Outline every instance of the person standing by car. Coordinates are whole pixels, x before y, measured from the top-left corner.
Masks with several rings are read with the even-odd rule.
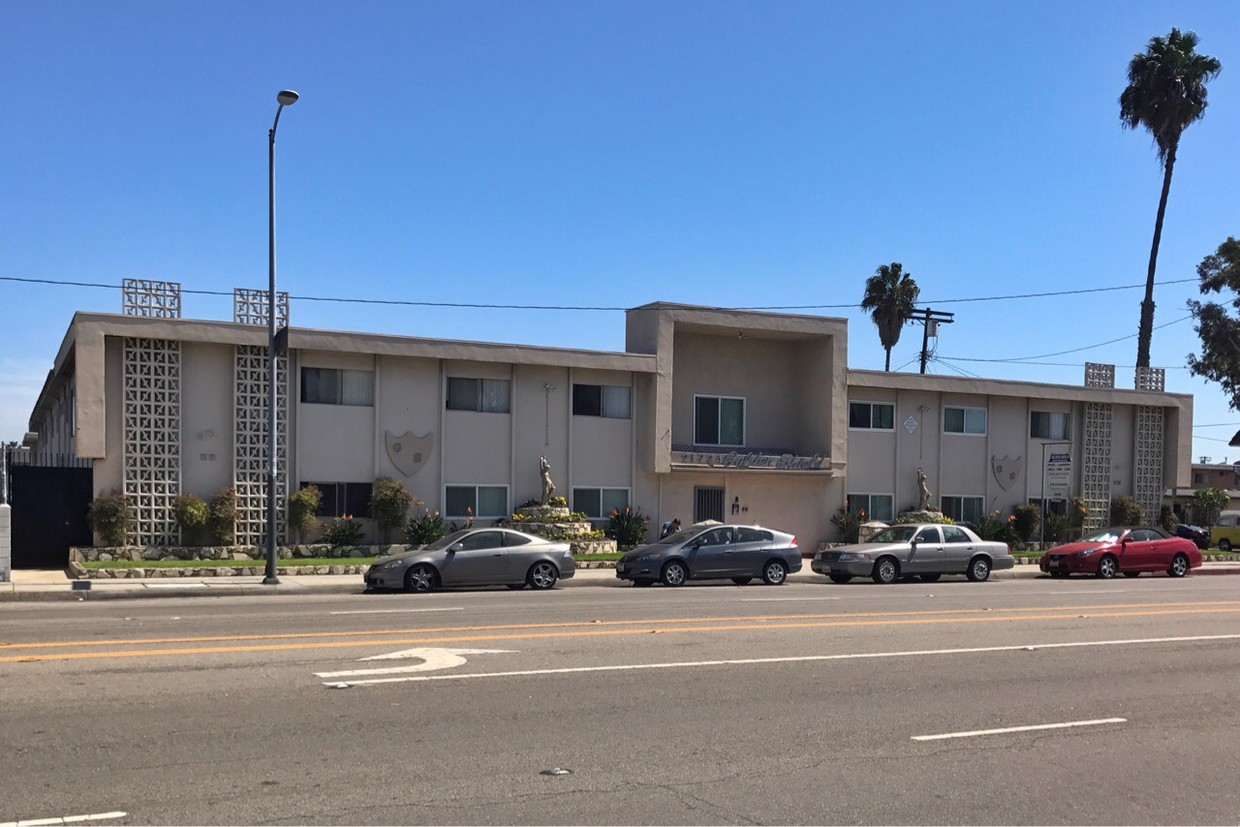
[[[680,531],[680,522],[678,518],[673,518],[671,521],[663,524],[660,535],[660,539],[667,537]]]

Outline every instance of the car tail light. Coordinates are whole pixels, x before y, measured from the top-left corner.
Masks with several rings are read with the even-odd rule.
[[[797,543],[797,537],[793,536],[790,545],[795,548],[798,544]]]

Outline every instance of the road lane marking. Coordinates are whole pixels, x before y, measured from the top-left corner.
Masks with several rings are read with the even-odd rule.
[[[1202,642],[1240,639],[1240,634],[1223,635],[1079,642],[967,648],[827,655],[697,661],[558,668],[479,673],[431,675],[349,681],[352,686],[391,683],[538,676],[595,672],[610,672],[703,667],[708,666],[736,666],[799,663],[896,658],[947,655],[982,654],[1047,649],[1170,643]]]
[[[395,609],[367,610],[332,611],[329,615],[357,615],[380,614],[409,613],[419,613],[445,611],[463,611],[463,607],[436,607],[434,608],[417,608]]]
[[[433,671],[461,666],[468,662],[463,655],[509,653],[513,650],[417,648],[392,653],[368,657],[360,660],[367,661],[390,659],[422,659],[422,663],[406,666],[312,673],[321,678],[336,678],[375,675],[383,675]]]
[[[1128,721],[1124,718],[1108,718],[1102,719],[1022,726],[992,729],[916,736],[910,738],[916,741],[930,741],[1026,732],[1123,723]]]
[[[768,598],[742,598],[741,602],[787,602],[804,601],[827,600],[839,600],[843,598],[836,596],[829,597],[815,596],[807,596],[805,597],[790,597]]]
[[[45,825],[57,825],[122,818],[129,815],[125,812],[116,811],[112,812],[36,819],[0,823],[0,827],[41,827]]]

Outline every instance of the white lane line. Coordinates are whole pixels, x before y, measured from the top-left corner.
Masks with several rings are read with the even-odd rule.
[[[158,583],[142,584],[148,589],[171,589],[194,588],[207,588],[207,584],[200,582],[192,582],[190,583]],[[0,825],[0,827],[4,827],[4,825]]]
[[[113,812],[35,819],[0,823],[0,827],[42,827],[46,825],[58,825],[94,821],[122,818],[129,814],[125,812],[115,811]]]
[[[1100,719],[1013,727],[917,736],[912,736],[911,739],[917,741],[929,741],[972,737],[1023,732],[1048,730],[1121,723],[1127,722],[1126,718],[1107,718]]]
[[[804,601],[827,600],[839,600],[843,598],[836,596],[831,597],[813,596],[807,596],[805,597],[791,597],[769,598],[743,598],[740,602],[781,602]]]
[[[1087,647],[1240,640],[1240,634],[1221,635],[1035,644],[967,648],[807,656],[794,656],[771,658],[737,659],[580,667],[459,674],[428,675],[348,681],[351,686],[418,681],[458,680],[640,670],[686,668],[728,665],[752,665],[894,658],[923,656],[992,653]]]
[[[439,611],[462,611],[464,607],[431,607],[428,608],[386,609],[372,610],[359,610],[333,611],[328,614],[332,615],[359,615],[372,614],[434,612]]]

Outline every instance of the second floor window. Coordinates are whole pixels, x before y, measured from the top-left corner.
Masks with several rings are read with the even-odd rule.
[[[856,429],[894,430],[894,405],[890,403],[850,402],[849,409],[849,428]]]
[[[943,429],[944,433],[955,434],[986,435],[987,411],[983,408],[951,407],[944,407]]]
[[[306,403],[360,406],[372,406],[374,398],[374,376],[373,371],[326,368],[304,367],[301,370],[301,402]]]
[[[630,408],[630,388],[626,386],[594,385],[574,383],[572,393],[573,415],[627,419],[631,417]]]
[[[449,377],[446,407],[450,410],[477,411],[481,412],[508,413],[510,409],[510,384],[507,380]]]
[[[1070,415],[1066,413],[1033,411],[1030,420],[1030,437],[1037,439],[1054,439],[1065,440],[1070,438]]]
[[[694,443],[700,445],[744,446],[745,424],[745,400],[741,398],[698,396],[695,399],[695,422]]]

